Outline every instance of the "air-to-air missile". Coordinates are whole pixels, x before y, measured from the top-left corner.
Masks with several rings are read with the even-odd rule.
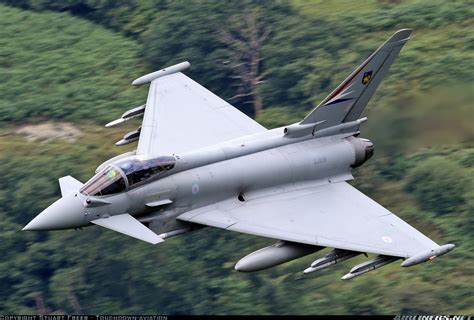
[[[350,270],[349,273],[346,274],[340,279],[345,280],[350,279],[381,267],[401,258],[399,257],[379,255],[377,257],[371,260],[363,262],[363,263],[357,265]]]
[[[305,274],[309,273],[326,268],[339,262],[341,262],[361,254],[361,252],[349,251],[347,250],[335,249],[323,257],[316,260],[311,264],[311,266],[304,270]]]
[[[138,107],[134,108],[133,108],[123,113],[121,117],[117,119],[106,124],[105,127],[112,127],[122,123],[129,120],[140,116],[144,113],[146,105],[145,104]]]
[[[138,140],[140,135],[141,127],[140,127],[135,130],[127,133],[124,135],[122,139],[115,143],[115,145],[119,146],[127,144],[132,142]]]

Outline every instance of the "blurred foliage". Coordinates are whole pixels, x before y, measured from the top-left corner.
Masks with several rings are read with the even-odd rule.
[[[144,73],[137,56],[137,43],[78,18],[71,17],[66,14],[48,13],[36,13],[14,9],[3,6],[0,9],[0,93],[0,122],[19,121],[34,117],[43,117],[74,120],[92,118],[98,121],[106,121],[128,107],[139,105],[141,95],[146,94],[144,89],[135,89],[130,86],[130,81]]]
[[[462,169],[459,165],[443,157],[434,157],[420,162],[409,174],[410,177],[407,184],[407,191],[412,193],[417,197],[422,208],[442,214],[446,214],[452,212],[456,212],[460,206],[464,204],[464,196],[469,189],[469,181]]]
[[[91,34],[92,25],[63,15],[61,27],[68,25],[62,34],[55,34],[48,23],[47,15],[38,16],[31,32],[14,33],[21,25],[18,20],[30,15],[24,12],[9,23],[5,17],[4,34],[16,34],[19,38],[5,37],[4,67],[6,78],[20,84],[33,78],[32,70],[48,69],[50,78],[59,77],[57,82],[35,84],[34,88],[54,88],[59,96],[67,96],[71,106],[84,107],[87,103],[99,106],[111,104],[100,96],[100,92],[117,92],[120,103],[117,108],[131,103],[129,83],[138,74],[188,59],[193,65],[188,74],[224,98],[234,97],[236,82],[232,73],[225,65],[228,55],[227,49],[218,38],[218,30],[250,11],[258,11],[261,18],[260,24],[271,32],[262,49],[262,71],[266,76],[259,90],[263,98],[264,108],[290,108],[296,112],[307,111],[315,106],[393,31],[402,28],[415,28],[414,39],[406,45],[396,63],[396,72],[391,72],[368,107],[390,99],[396,99],[398,93],[406,91],[416,92],[451,83],[473,83],[474,76],[474,34],[467,31],[473,24],[474,6],[468,6],[466,1],[402,1],[391,3],[371,1],[364,5],[346,5],[335,0],[322,3],[302,1],[243,1],[237,6],[232,2],[204,1],[159,1],[145,0],[127,1],[73,0],[62,2],[46,0],[4,1],[3,2],[29,9],[64,11],[91,20],[128,36],[135,41],[129,41],[110,35],[118,42],[102,40],[108,33],[98,28]],[[21,120],[33,115],[76,118],[83,117],[82,110],[58,106],[41,98],[12,106],[14,120]],[[83,88],[78,92],[68,92],[70,76],[76,76],[74,85]],[[245,113],[252,113],[244,100],[232,102]],[[40,57],[56,54],[57,64],[46,64]],[[17,86],[4,88],[5,96],[17,97]],[[72,49],[89,54],[76,57],[70,53]],[[20,50],[26,56],[12,66]],[[328,14],[328,8],[337,9],[337,14]],[[64,43],[74,43],[78,47],[67,48]],[[102,115],[107,108],[97,108],[96,112]],[[16,12],[4,8],[5,14]],[[105,90],[88,89],[99,86]],[[89,64],[94,72],[86,71]],[[28,50],[33,45],[37,50]],[[101,116],[95,118],[104,121]]]
[[[0,140],[0,253],[0,313],[34,313],[38,312],[75,313],[272,314],[398,314],[474,314],[473,283],[474,173],[473,118],[474,36],[471,31],[474,13],[471,1],[372,0],[364,2],[330,0],[256,1],[233,2],[144,0],[126,1],[90,0],[3,0],[0,9]],[[262,50],[265,81],[261,88],[265,108],[256,120],[270,128],[298,122],[356,66],[396,29],[409,27],[417,29],[365,111],[370,120],[362,127],[362,134],[374,141],[377,155],[354,173],[356,186],[439,243],[456,243],[455,251],[434,262],[402,270],[396,263],[348,282],[338,280],[349,268],[365,259],[360,257],[310,276],[302,276],[300,272],[316,258],[309,256],[260,273],[244,274],[233,271],[234,262],[248,253],[269,244],[271,240],[208,228],[171,239],[157,247],[99,228],[53,232],[18,232],[25,224],[60,195],[57,178],[69,174],[85,182],[98,164],[119,152],[113,145],[128,128],[133,129],[138,122],[130,122],[123,128],[106,130],[96,125],[112,120],[126,109],[144,103],[146,88],[134,89],[128,84],[137,76],[175,62],[189,60],[194,64],[187,74],[225,98],[232,96],[236,81],[222,63],[229,54],[216,37],[216,31],[245,12],[242,8],[259,11],[271,33]],[[31,125],[46,119],[74,121],[83,133],[74,144],[62,140],[30,141],[17,134],[17,124],[26,121]],[[235,105],[246,112],[246,106],[237,101]]]

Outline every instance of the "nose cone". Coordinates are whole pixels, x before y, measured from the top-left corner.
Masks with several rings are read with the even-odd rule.
[[[22,230],[31,231],[48,230],[67,229],[82,226],[85,220],[84,207],[81,200],[73,195],[69,195],[58,200],[43,211],[25,226]]]

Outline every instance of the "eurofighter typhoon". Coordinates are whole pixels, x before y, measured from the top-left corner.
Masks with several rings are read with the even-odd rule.
[[[334,249],[315,260],[303,273],[310,273],[362,254],[374,254],[374,258],[353,267],[341,279],[350,279],[400,259],[402,268],[430,260],[453,250],[454,244],[439,245],[349,184],[353,169],[365,163],[374,154],[374,147],[370,140],[359,137],[359,127],[368,119],[360,115],[411,34],[411,30],[404,29],[395,33],[372,54],[311,112],[300,122],[279,128],[268,130],[181,72],[191,65],[185,62],[145,75],[132,82],[134,86],[150,84],[146,104],[126,112],[117,120],[110,122],[107,127],[118,125],[134,117],[143,116],[141,128],[126,134],[116,145],[123,145],[138,140],[136,150],[119,155],[101,164],[92,178],[84,184],[70,176],[59,178],[62,197],[29,222],[22,230],[56,230],[98,225],[153,244],[161,243],[166,239],[208,226],[275,239],[277,243],[249,254],[236,263],[235,270],[246,272],[262,270],[321,250],[327,247]]]

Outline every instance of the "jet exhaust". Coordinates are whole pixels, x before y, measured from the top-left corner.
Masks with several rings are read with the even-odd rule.
[[[354,162],[350,167],[355,168],[360,166],[372,157],[374,153],[374,146],[373,144],[370,140],[363,138],[350,137],[346,139],[351,143],[353,147],[355,155]]]

